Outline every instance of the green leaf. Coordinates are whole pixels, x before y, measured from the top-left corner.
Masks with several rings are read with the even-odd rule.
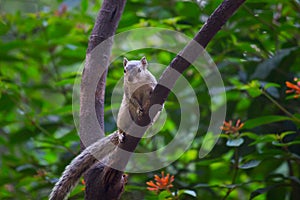
[[[294,117],[295,117],[299,119],[300,119],[300,113],[296,113],[295,115],[294,113]]]
[[[277,54],[270,58],[271,59],[266,60],[258,65],[254,73],[252,74],[251,79],[265,79],[271,72],[273,70],[277,67],[278,67],[281,61],[292,52],[298,48],[292,48],[279,50]]]
[[[35,174],[36,172],[36,171],[35,167],[31,164],[23,164],[25,165],[18,166],[16,169],[17,172],[20,172],[26,174]]]
[[[286,143],[282,143],[278,141],[274,141],[271,143],[275,146],[283,147],[286,146],[290,146],[300,144],[300,141],[294,141]]]
[[[254,142],[250,143],[249,146],[261,143],[265,143],[277,141],[277,138],[275,134],[267,134],[262,136],[261,136],[257,138]]]
[[[196,159],[198,154],[198,151],[194,149],[192,149],[187,151],[181,156],[180,160],[181,160],[186,163],[188,163]]]
[[[251,139],[255,140],[259,138],[259,135],[256,134],[251,132],[244,132],[240,135],[243,137],[246,136]]]
[[[244,85],[240,87],[239,88],[239,89],[244,90],[246,90],[250,96],[254,98],[260,96],[262,93],[261,88],[260,90],[261,85],[259,81],[255,80],[252,81],[248,84]]]
[[[256,167],[260,164],[261,161],[257,160],[252,160],[238,167],[241,169],[248,169]]]
[[[250,196],[250,200],[257,196],[262,194],[265,193],[273,188],[274,188],[274,186],[270,186],[265,188],[260,188],[252,192]]]
[[[167,191],[163,191],[159,193],[158,199],[161,200],[165,200],[166,198],[171,196],[171,194]]]
[[[247,90],[247,91],[252,98],[254,98],[260,96],[262,92],[261,91],[259,88],[250,88],[248,89]]]
[[[264,85],[264,89],[267,89],[271,87],[274,87],[277,88],[275,87],[279,88],[282,86],[276,83],[269,82]]]
[[[284,132],[280,134],[280,138],[283,139],[285,136],[297,133],[294,131],[287,131],[285,132]]]
[[[227,146],[232,147],[237,147],[243,144],[244,140],[244,139],[240,137],[241,138],[233,139],[228,139],[226,143]]]
[[[263,125],[276,122],[287,120],[292,120],[288,117],[284,116],[273,115],[269,115],[271,116],[265,116],[252,119],[246,121],[243,128],[248,129],[250,129]]]
[[[196,192],[192,190],[182,189],[178,191],[178,196],[180,196],[184,194],[191,195],[189,196],[197,197],[197,196]]]
[[[274,83],[262,81],[260,81],[261,87],[263,87],[269,95],[274,96],[272,97],[278,98],[280,97],[279,92],[277,88],[280,88],[281,86],[281,85]]]

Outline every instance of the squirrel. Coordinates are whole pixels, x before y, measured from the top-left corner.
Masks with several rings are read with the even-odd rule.
[[[129,62],[125,57],[123,62],[124,70],[124,92],[122,102],[119,111],[117,119],[117,126],[119,130],[122,135],[119,136],[121,143],[124,138],[124,134],[131,132],[130,128],[134,122],[142,116],[147,115],[149,111],[150,101],[150,97],[153,91],[153,90],[157,83],[156,79],[147,68],[148,64],[146,58],[142,57],[141,61],[134,60]]]
[[[60,178],[53,188],[51,193],[49,196],[49,200],[62,200],[66,199],[71,190],[76,186],[81,176],[91,168],[97,161],[101,160],[101,161],[108,157],[117,147],[120,142],[124,142],[127,133],[129,133],[131,125],[139,118],[149,112],[150,101],[150,97],[155,86],[156,86],[157,82],[155,78],[147,68],[148,64],[146,58],[142,57],[143,59],[128,61],[125,57],[123,61],[124,71],[124,87],[123,85],[124,92],[122,101],[117,118],[117,125],[118,129],[112,134],[95,142],[84,150],[77,156],[76,156],[65,169]],[[108,180],[109,183],[103,182],[108,185],[102,186],[107,194],[103,199],[119,199],[127,181],[127,176],[123,174],[123,172],[107,167],[103,164],[102,166],[98,167],[104,177],[97,177],[100,179]],[[115,198],[108,197],[112,194],[112,191],[118,191],[120,194]]]

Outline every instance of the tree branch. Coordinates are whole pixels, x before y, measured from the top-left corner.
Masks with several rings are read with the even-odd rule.
[[[82,150],[88,145],[100,138],[104,137],[104,101],[107,70],[113,42],[111,36],[114,35],[118,25],[126,3],[126,0],[104,0],[100,12],[99,12],[93,29],[89,41],[86,56],[86,61],[82,76],[80,96],[80,125],[81,147]],[[86,183],[85,198],[86,200],[99,199],[103,199],[104,194],[98,191],[104,191],[102,181],[103,183],[103,171],[108,171],[103,169],[103,164],[99,162],[94,165],[87,173],[85,177]],[[96,88],[92,88],[98,80],[91,80],[92,74],[99,74],[100,78]],[[98,45],[104,41],[106,42],[105,49],[97,50],[97,52],[93,51]],[[122,172],[118,172],[117,175],[122,177]],[[96,124],[99,123],[100,127],[95,126],[90,124]],[[96,118],[98,122],[95,122]],[[94,133],[100,133],[95,135]],[[103,184],[107,185],[109,184],[105,183]]]
[[[184,70],[188,68],[191,63],[195,61],[202,52],[198,50],[200,44],[204,49],[213,37],[234,13],[246,0],[224,0],[222,4],[217,8],[194,38],[172,61],[169,67],[164,72],[160,78],[158,84],[155,88],[150,100],[151,105],[162,104],[164,103],[177,79]],[[122,174],[125,168],[131,155],[130,153],[125,155],[120,152],[114,161],[122,170],[120,171],[99,164],[93,167],[88,173],[86,193],[86,199],[90,200],[91,199],[118,199],[123,189],[124,177]],[[118,2],[117,0],[110,1],[108,0],[104,0],[101,10],[99,14],[91,37],[87,55],[87,63],[84,71],[82,81],[86,80],[89,76],[87,72],[90,72],[90,67],[94,66],[88,59],[90,53],[95,46],[106,39],[108,35],[112,36],[115,31],[119,18],[125,5],[125,1]],[[144,116],[136,121],[137,124],[146,127],[135,131],[134,132],[135,136],[127,135],[124,142],[119,144],[120,150],[126,150],[133,153],[139,142],[141,137],[145,132],[150,120],[150,116]],[[96,103],[100,104],[95,106],[97,107],[97,118],[101,124],[102,132],[104,127],[103,116],[103,112],[104,92],[104,88],[106,75],[103,75],[102,82],[98,84],[99,91],[96,95]],[[86,117],[90,120],[93,120],[90,112],[84,112],[80,117]],[[109,48],[109,53],[102,55],[104,61],[108,61],[110,50]],[[89,96],[84,96],[85,94],[81,93],[82,98],[92,98]],[[109,195],[113,195],[115,193],[119,194],[115,197],[109,198]],[[174,77],[174,69],[180,73]],[[88,87],[88,82],[82,84],[82,87]],[[92,133],[96,130],[89,130],[87,126],[88,133]],[[159,111],[157,108],[151,115],[153,115]],[[105,36],[108,30],[114,30]],[[111,27],[112,22],[116,22],[115,26]],[[84,120],[79,123],[83,126]],[[85,103],[89,101],[81,101],[81,103]],[[164,86],[167,82],[168,88]],[[101,68],[105,69],[106,65]],[[101,21],[101,24],[97,24]]]

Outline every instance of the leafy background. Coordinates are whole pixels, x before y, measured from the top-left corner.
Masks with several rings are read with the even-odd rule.
[[[210,101],[205,84],[197,72],[192,67],[184,74],[189,80],[198,96],[201,112],[201,119],[197,135],[190,149],[176,161],[164,169],[154,172],[129,175],[129,181],[122,199],[164,199],[171,194],[164,192],[157,194],[146,190],[146,182],[153,179],[153,175],[164,171],[175,176],[174,186],[171,190],[178,199],[296,199],[300,192],[300,174],[299,99],[287,97],[285,81],[293,82],[293,77],[300,77],[299,41],[300,37],[299,31],[300,7],[298,0],[249,0],[238,11],[208,45],[207,49],[220,71],[227,90],[227,121],[241,119],[245,124],[237,135],[224,134],[213,150],[203,159],[198,159],[198,151],[202,143],[210,118]],[[77,72],[85,57],[88,39],[101,2],[84,0],[30,1],[15,1],[3,0],[0,6],[1,15],[0,22],[0,125],[0,152],[0,199],[46,199],[53,185],[65,167],[79,151],[79,140],[72,116],[72,91]],[[162,27],[181,32],[191,37],[201,28],[207,18],[220,3],[220,0],[210,1],[154,1],[128,0],[117,33],[140,27]],[[164,127],[152,140],[144,139],[139,146],[143,149],[151,149],[154,145],[163,146],[171,140],[178,120],[179,107],[175,97],[171,95],[165,106],[168,117]],[[110,93],[124,72],[120,69],[122,58],[113,63],[108,75],[105,107],[106,131],[108,133],[116,128],[112,115]],[[146,54],[147,58],[153,62],[168,64],[174,56],[168,52],[145,50],[146,51],[129,52],[127,56],[131,59]],[[71,199],[82,199],[84,186],[80,184],[71,194]]]

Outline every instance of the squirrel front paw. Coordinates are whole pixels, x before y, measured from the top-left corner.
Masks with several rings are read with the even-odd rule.
[[[119,145],[119,144],[124,142],[125,138],[125,134],[122,130],[118,129],[118,131],[116,131],[113,135],[111,139],[111,142],[115,145]]]
[[[125,133],[123,132],[119,132],[119,138],[118,136],[119,143],[123,143],[125,139]]]

